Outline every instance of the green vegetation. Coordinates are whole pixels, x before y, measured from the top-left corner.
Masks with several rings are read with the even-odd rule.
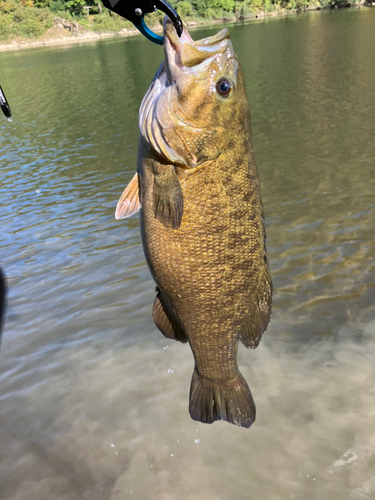
[[[31,1],[19,2],[15,0],[0,2],[0,39],[7,40],[18,36],[29,37],[36,37],[42,35],[48,28],[52,26],[54,17],[48,9],[44,8],[34,8]]]
[[[9,40],[19,37],[35,38],[44,34],[54,23],[54,19],[58,17],[73,22],[77,22],[81,27],[94,32],[117,32],[124,28],[131,29],[134,25],[104,8],[97,0],[0,0],[0,40]],[[221,19],[242,19],[255,16],[260,13],[272,14],[329,8],[363,4],[365,0],[170,0],[171,4],[185,21],[206,21]],[[148,16],[147,23],[152,26],[160,24],[164,16],[160,11]]]

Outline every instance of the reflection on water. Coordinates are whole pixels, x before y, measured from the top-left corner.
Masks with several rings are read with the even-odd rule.
[[[116,222],[113,215],[117,200],[135,170],[138,106],[162,58],[162,49],[139,38],[64,48],[48,48],[0,54],[2,81],[12,105],[14,122],[1,121],[0,217],[1,221],[0,259],[8,278],[8,307],[2,345],[0,372],[0,491],[2,500],[86,499],[228,499],[369,500],[375,497],[374,377],[375,293],[374,202],[375,179],[373,130],[375,65],[373,57],[375,10],[364,9],[310,14],[231,27],[232,39],[244,70],[251,108],[255,150],[262,182],[262,193],[267,219],[269,257],[275,287],[272,323],[256,351],[239,350],[239,365],[257,402],[257,421],[249,431],[221,422],[209,426],[189,420],[187,405],[193,359],[188,347],[165,340],[150,319],[154,288],[141,251],[138,218]],[[217,31],[217,26],[194,33],[195,39]]]

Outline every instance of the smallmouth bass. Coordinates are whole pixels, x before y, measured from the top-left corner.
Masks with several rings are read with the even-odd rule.
[[[180,39],[171,22],[166,18],[164,25],[165,60],[159,68],[141,104],[139,116],[140,135],[138,149],[137,172],[119,200],[116,211],[116,219],[127,217],[140,210],[140,224],[143,246],[148,266],[157,285],[153,313],[154,323],[167,338],[189,343],[196,361],[191,384],[189,409],[192,419],[207,423],[222,419],[239,426],[248,427],[255,421],[255,406],[250,390],[237,365],[237,352],[239,340],[249,349],[257,346],[270,321],[272,285],[266,254],[264,217],[260,195],[259,180],[252,145],[249,109],[242,72],[226,27],[216,35],[194,42],[185,27]]]

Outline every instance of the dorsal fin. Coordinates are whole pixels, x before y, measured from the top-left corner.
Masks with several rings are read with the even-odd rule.
[[[138,175],[136,172],[134,176],[123,192],[117,204],[115,215],[115,217],[117,220],[129,217],[135,213],[138,212],[141,207],[139,195],[139,190]]]

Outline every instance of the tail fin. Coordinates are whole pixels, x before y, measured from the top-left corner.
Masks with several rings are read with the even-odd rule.
[[[194,369],[190,391],[190,401],[189,408],[190,416],[195,420],[205,423],[211,423],[217,420],[224,420],[236,425],[249,428],[255,420],[256,408],[249,388],[243,376],[239,373],[232,378],[224,382],[220,381],[213,381],[200,376]]]

